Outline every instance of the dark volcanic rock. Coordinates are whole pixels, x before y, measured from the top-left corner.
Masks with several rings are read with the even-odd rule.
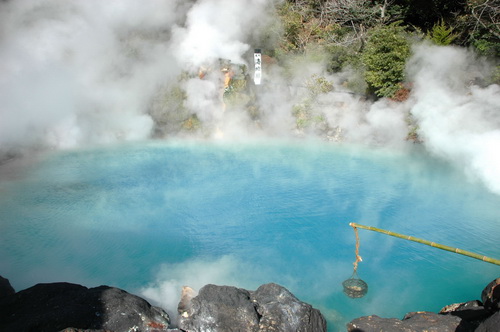
[[[350,332],[355,332],[388,331],[402,331],[402,321],[398,319],[394,318],[382,318],[376,315],[369,316],[364,316],[353,320],[347,324],[347,330]]]
[[[254,292],[233,287],[209,285],[202,288],[197,296],[191,299],[190,303],[183,303],[183,308],[179,323],[179,328],[190,332],[205,331],[217,332],[234,331],[256,332],[263,331],[290,332],[288,331],[313,332],[326,331],[326,321],[319,311],[313,308],[308,304],[301,302],[286,289],[276,284],[264,284]]]
[[[11,285],[8,279],[4,278],[1,275],[0,277],[0,298],[6,296],[14,294],[15,292],[14,288]]]
[[[108,330],[117,332],[124,331],[148,331],[154,328],[159,331],[166,331],[169,323],[169,317],[162,309],[153,307],[146,301],[136,296],[119,289],[106,286],[102,286],[90,289],[80,285],[65,283],[53,283],[49,284],[39,284],[27,289],[0,299],[0,331],[58,331],[73,327],[73,331],[96,330]]]
[[[500,311],[497,311],[497,312],[482,322],[475,331],[476,332],[499,332],[500,330]]]
[[[291,293],[285,288],[273,283],[269,283],[261,286],[251,295],[251,299],[256,305],[256,309],[260,316],[259,331],[326,331],[326,322],[321,313],[310,305],[300,301]]]
[[[488,284],[482,292],[481,299],[485,308],[486,309],[493,313],[500,310],[500,278],[497,278]]]
[[[480,301],[476,300],[463,303],[457,303],[449,305],[441,309],[440,314],[446,314],[453,315],[459,317],[466,322],[469,322],[471,326],[477,327],[484,319],[488,318],[492,314],[487,310],[485,309]]]
[[[115,332],[113,331],[99,329],[98,330],[94,329],[83,329],[71,328],[67,328],[58,332]]]
[[[482,292],[481,296],[482,302],[477,300],[461,303],[450,304],[442,309],[438,314],[427,312],[423,312],[409,313],[401,320],[393,318],[381,318],[377,316],[367,316],[358,318],[350,322],[347,326],[349,332],[393,331],[410,332],[430,331],[481,332],[500,332],[500,278],[497,278],[488,284]]]
[[[444,331],[442,332],[452,331],[461,332],[472,331],[475,327],[467,321],[457,316],[450,316],[429,312],[414,312],[406,314],[403,319],[403,323],[406,324],[416,331]]]
[[[199,294],[190,300],[190,302],[184,305],[189,308],[185,309],[179,320],[179,328],[190,332],[203,331],[256,331],[258,324],[258,316],[253,305],[250,300],[250,293],[246,290],[229,286],[218,286],[210,284],[200,289]]]
[[[450,332],[473,331],[473,328],[467,322],[463,322],[461,318],[449,315],[444,315],[428,312],[419,312],[407,314],[403,320],[392,318],[381,318],[377,316],[367,316],[356,319],[350,322],[347,326],[349,332],[377,332],[381,331],[404,332]]]

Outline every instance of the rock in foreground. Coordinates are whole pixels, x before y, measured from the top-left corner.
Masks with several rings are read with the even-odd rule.
[[[183,310],[180,314],[179,329],[193,332],[210,331],[214,332],[235,331],[261,332],[266,331],[286,332],[290,331],[311,332],[321,332],[326,331],[326,322],[321,313],[310,305],[299,300],[285,288],[273,283],[261,286],[254,292],[234,287],[226,286],[206,285],[200,290],[198,295],[182,305]]]
[[[482,302],[477,300],[449,305],[442,309],[440,313],[424,312],[416,312],[407,314],[402,320],[391,318],[382,318],[374,315],[357,318],[348,323],[347,328],[348,332],[377,332],[381,331],[404,332],[495,332],[500,332],[500,277],[487,285],[481,295]]]
[[[0,277],[0,298],[3,297],[11,295],[15,293],[15,291],[12,286],[11,286],[9,281],[1,276]]]
[[[163,309],[152,306],[145,300],[120,289],[106,286],[90,288],[75,284],[63,283],[38,284],[25,290],[15,293],[8,280],[0,277],[0,331],[101,332],[138,332],[183,331],[226,332],[231,331],[254,332],[272,331],[281,332],[297,331],[306,332],[326,332],[326,322],[321,313],[310,305],[300,301],[284,287],[274,284],[264,284],[254,292],[229,286],[208,285],[202,288],[197,296],[190,287],[184,287],[178,308],[180,329],[169,329],[170,318]]]
[[[102,286],[94,288],[89,288],[79,285],[67,283],[51,283],[49,284],[38,284],[23,291],[0,298],[0,331],[48,331],[52,332],[67,329],[67,331],[88,330],[129,331],[160,331],[166,331],[169,324],[169,318],[166,312],[159,308],[151,306],[147,301],[117,288]]]

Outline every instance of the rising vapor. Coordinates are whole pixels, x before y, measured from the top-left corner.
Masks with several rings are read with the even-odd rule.
[[[491,66],[481,61],[471,53],[464,49],[452,47],[442,47],[421,45],[416,48],[408,67],[414,85],[411,112],[417,119],[420,127],[419,131],[425,146],[431,153],[444,158],[462,168],[472,178],[480,179],[493,192],[500,194],[500,124],[500,86],[495,84],[487,85],[484,80],[492,70]]]
[[[251,33],[250,25],[256,25],[266,1],[196,1],[159,0],[146,3],[134,0],[106,3],[100,1],[20,0],[0,3],[2,28],[0,62],[3,75],[0,84],[0,103],[1,107],[0,140],[3,150],[22,147],[63,148],[150,138],[154,122],[147,112],[153,95],[160,86],[175,79],[182,70],[196,71],[201,64],[213,62],[218,57],[242,63],[242,54],[251,47],[242,41]],[[203,87],[197,86],[189,95],[190,104],[203,105]],[[199,110],[195,108],[192,112],[205,112],[205,109]]]
[[[195,1],[167,0],[103,2],[98,0],[18,0],[0,2],[0,67],[2,74],[0,81],[0,155],[14,151],[71,148],[153,138],[159,128],[165,137],[172,119],[182,118],[183,114],[194,115],[209,127],[224,132],[224,138],[233,140],[255,135],[279,137],[316,136],[316,131],[297,132],[293,110],[310,97],[304,86],[311,77],[324,77],[333,84],[333,89],[314,98],[310,105],[315,112],[323,117],[327,127],[327,137],[332,140],[395,147],[407,145],[408,119],[410,114],[416,122],[424,145],[430,152],[462,167],[471,177],[480,179],[493,191],[500,194],[500,159],[497,152],[500,147],[500,87],[484,83],[488,67],[464,49],[423,45],[416,47],[408,68],[408,78],[413,87],[411,98],[403,104],[384,99],[373,102],[346,89],[343,84],[347,76],[360,74],[347,72],[329,75],[321,61],[302,61],[285,69],[277,63],[264,67],[263,87],[256,91],[256,107],[260,110],[258,121],[242,111],[222,113],[220,95],[220,75],[212,75],[202,80],[196,75],[200,67],[209,66],[219,59],[225,59],[251,67],[249,53],[279,36],[263,36],[260,30],[275,21],[273,0],[199,0]],[[168,107],[155,104],[162,90],[177,85],[186,95],[182,105]],[[272,31],[279,35],[279,27]],[[189,76],[180,80],[184,72]]]

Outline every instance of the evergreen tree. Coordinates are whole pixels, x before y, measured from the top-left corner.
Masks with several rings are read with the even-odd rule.
[[[400,83],[404,80],[404,72],[406,61],[410,55],[410,45],[404,28],[397,23],[386,26],[380,26],[371,30],[369,34],[369,37],[362,55],[362,60],[366,70],[365,74],[365,78],[368,84],[373,88],[376,95],[380,97],[392,97],[400,87]]]

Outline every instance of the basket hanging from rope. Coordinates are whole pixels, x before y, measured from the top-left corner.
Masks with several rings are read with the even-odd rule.
[[[368,286],[366,282],[359,278],[358,278],[356,273],[354,273],[350,278],[346,280],[342,283],[344,290],[343,290],[346,295],[352,298],[360,298],[366,295],[368,291]]]
[[[359,236],[356,227],[353,227],[355,232],[356,240],[356,247],[355,251],[356,259],[354,263],[354,269],[353,273],[349,279],[345,280],[342,284],[344,289],[344,293],[348,296],[352,298],[360,298],[366,295],[368,291],[368,286],[366,282],[361,279],[357,276],[357,270],[358,262],[361,262],[362,260],[361,256],[359,256]]]

